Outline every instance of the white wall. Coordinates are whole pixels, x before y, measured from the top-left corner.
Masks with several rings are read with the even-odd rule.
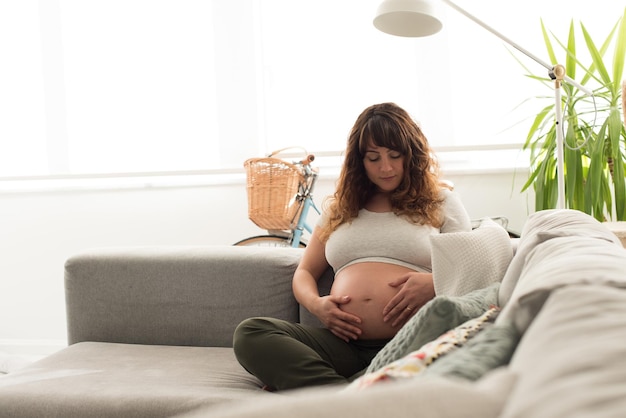
[[[10,345],[54,341],[63,344],[66,337],[65,324],[63,270],[65,259],[86,248],[110,246],[161,245],[229,245],[242,238],[263,232],[247,219],[247,200],[243,175],[231,184],[189,187],[161,187],[130,189],[79,191],[10,193],[0,194],[0,341],[0,350]],[[446,176],[455,184],[472,218],[487,216],[507,216],[512,230],[520,230],[528,214],[527,207],[532,207],[532,198],[527,205],[527,195],[519,193],[523,175],[513,185],[513,173],[500,171],[489,175],[460,173]],[[334,189],[334,178],[320,178],[315,195],[318,203]]]

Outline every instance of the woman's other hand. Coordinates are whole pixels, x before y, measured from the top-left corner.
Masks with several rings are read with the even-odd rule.
[[[390,286],[400,288],[398,292],[388,303],[383,310],[383,318],[385,322],[391,322],[392,326],[406,323],[420,308],[435,296],[432,273],[416,273],[409,273],[389,283]]]
[[[330,295],[328,296],[320,297],[314,313],[317,318],[336,336],[347,342],[358,339],[361,334],[361,330],[359,326],[362,320],[357,316],[341,310],[341,305],[349,303],[351,299],[349,296],[338,296]]]

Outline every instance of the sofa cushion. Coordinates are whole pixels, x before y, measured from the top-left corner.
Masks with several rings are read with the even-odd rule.
[[[545,210],[534,213],[529,216],[522,230],[515,254],[503,278],[499,293],[499,305],[503,308],[507,304],[517,284],[530,252],[538,245],[555,237],[570,236],[588,237],[600,239],[619,244],[619,239],[606,227],[592,217],[578,210],[562,209]]]
[[[0,415],[14,417],[110,417],[167,417],[201,407],[227,401],[240,400],[257,394],[269,394],[260,389],[261,383],[241,367],[230,348],[156,346],[144,345],[84,342],[70,346],[25,368],[0,378]]]
[[[552,291],[559,288],[576,284],[595,284],[626,288],[626,250],[618,243],[593,237],[579,236],[565,236],[563,237],[554,237],[538,245],[529,252],[521,275],[510,300],[497,318],[496,323],[513,322],[521,336],[539,312]]]
[[[574,285],[554,290],[520,342],[509,366],[519,377],[506,406],[502,418],[555,417],[623,417],[626,410],[626,328],[626,290],[600,285]]]
[[[509,235],[503,227],[490,218],[483,218],[478,227],[468,232],[457,232],[433,235],[429,238],[432,250],[432,269],[436,295],[459,296],[488,286],[493,283],[501,281],[513,256],[513,249]]]
[[[208,417],[215,418],[305,418],[338,417],[378,418],[382,416],[444,418],[466,418],[470,416],[485,418],[498,418],[516,379],[515,374],[503,368],[493,372],[476,382],[463,381],[438,377],[390,383],[371,388],[365,393],[358,391],[346,391],[333,387],[320,387],[297,390],[274,397],[265,397],[236,404],[225,404],[205,408],[177,417],[194,418]]]

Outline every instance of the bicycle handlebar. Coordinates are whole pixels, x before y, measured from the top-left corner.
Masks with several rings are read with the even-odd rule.
[[[310,154],[306,156],[305,159],[304,159],[299,162],[303,165],[308,165],[312,162],[314,161],[315,157],[313,154]]]
[[[310,165],[310,163],[314,161],[315,157],[313,154],[307,154],[305,158],[301,160],[296,162],[294,160],[294,163],[299,164],[306,166]],[[289,149],[295,148],[300,149],[305,152],[307,151],[304,148],[300,147],[287,147],[271,152],[268,156],[268,157],[272,157],[285,151]]]

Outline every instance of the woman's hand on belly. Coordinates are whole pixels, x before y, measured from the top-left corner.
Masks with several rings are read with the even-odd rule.
[[[339,305],[340,309],[358,316],[361,320],[360,326],[362,339],[383,339],[393,337],[404,323],[427,301],[433,297],[428,285],[418,286],[422,281],[429,282],[432,290],[432,275],[428,273],[419,273],[405,267],[381,262],[366,262],[351,265],[340,271],[336,277],[331,290],[331,295],[350,295],[350,301]],[[407,306],[416,308],[412,311],[406,310]]]
[[[383,320],[393,326],[402,325],[408,321],[420,308],[435,296],[432,273],[427,273],[411,272],[389,283],[391,287],[398,288],[396,295],[390,299],[383,310]]]
[[[360,317],[354,314],[341,309],[342,305],[351,303],[351,297],[347,295],[330,295],[328,296],[320,297],[319,302],[316,307],[314,314],[333,334],[347,342],[351,340],[356,340],[361,336],[362,332],[360,326],[362,322]]]

